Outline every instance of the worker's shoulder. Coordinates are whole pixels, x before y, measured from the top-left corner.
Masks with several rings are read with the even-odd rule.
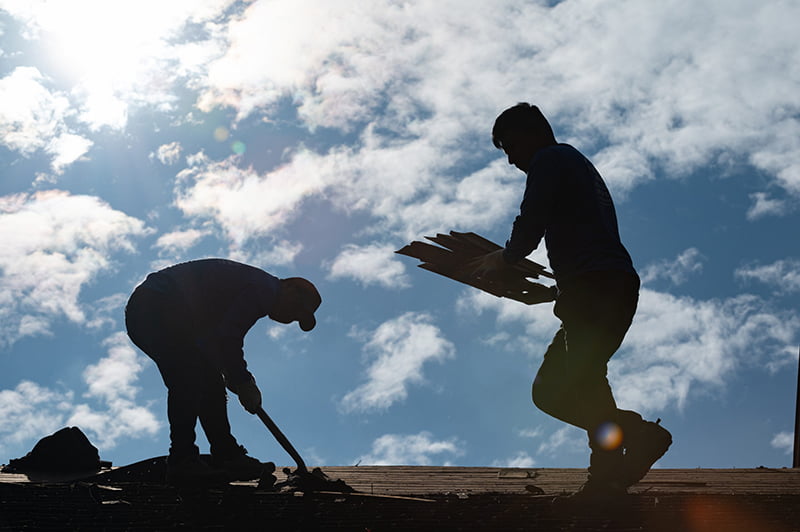
[[[531,164],[531,171],[535,174],[542,178],[563,176],[565,174],[579,174],[586,171],[588,160],[581,152],[571,145],[561,143],[547,146],[537,151]]]
[[[556,161],[560,160],[564,161],[577,160],[581,160],[585,158],[583,154],[576,148],[570,144],[562,143],[549,145],[539,150],[536,155],[537,159],[544,161]]]

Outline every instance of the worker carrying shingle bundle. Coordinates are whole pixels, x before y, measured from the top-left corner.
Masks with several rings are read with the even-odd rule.
[[[550,125],[537,106],[521,103],[502,112],[495,121],[492,133],[493,144],[506,153],[509,163],[527,174],[526,186],[519,212],[505,247],[475,259],[468,267],[477,277],[498,275],[531,253],[544,238],[550,265],[557,282],[554,313],[562,322],[546,352],[532,386],[532,398],[537,407],[549,415],[587,431],[591,454],[588,480],[577,494],[576,498],[617,496],[626,493],[628,487],[638,482],[667,450],[672,440],[670,433],[656,422],[644,421],[637,412],[618,409],[607,379],[607,363],[618,348],[630,326],[637,307],[640,281],[628,252],[620,240],[614,204],[604,181],[591,162],[572,146],[557,142]],[[542,288],[542,301],[552,300],[552,296]]]
[[[171,444],[167,461],[168,481],[178,483],[208,480],[247,480],[261,477],[273,463],[263,463],[251,457],[232,435],[227,413],[227,388],[236,394],[245,410],[256,414],[261,408],[261,394],[253,376],[248,370],[243,351],[244,336],[257,320],[265,316],[285,325],[297,321],[302,331],[310,331],[317,325],[314,313],[322,302],[315,286],[308,280],[298,277],[280,279],[256,267],[224,259],[205,259],[178,264],[150,274],[133,292],[126,307],[126,326],[130,339],[156,363],[168,390],[168,414]],[[200,460],[194,432],[198,418],[210,444],[212,464]]]

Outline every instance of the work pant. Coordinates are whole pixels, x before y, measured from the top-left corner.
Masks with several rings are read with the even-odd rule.
[[[168,391],[167,411],[170,428],[170,462],[174,463],[199,456],[199,450],[195,443],[195,427],[198,418],[210,444],[212,455],[221,457],[235,454],[240,449],[231,432],[227,411],[227,395],[222,375],[196,347],[190,313],[180,297],[138,287],[129,299],[125,312],[127,332],[132,341],[156,363]]]
[[[620,345],[632,321],[638,303],[639,277],[630,273],[609,271],[605,272],[590,272],[559,286],[559,293],[553,311],[562,323],[546,352],[532,386],[533,401],[539,409],[556,418],[587,431],[592,455],[590,463],[590,475],[599,478],[613,478],[620,473],[625,428],[642,421],[637,413],[618,409],[607,379],[607,363]]]

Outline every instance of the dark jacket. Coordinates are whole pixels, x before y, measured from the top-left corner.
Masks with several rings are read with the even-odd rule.
[[[205,259],[178,264],[150,274],[142,284],[142,288],[159,292],[182,301],[191,322],[191,341],[222,371],[229,383],[238,383],[250,378],[243,352],[244,337],[257,320],[269,314],[277,299],[280,286],[278,278],[256,267],[224,259]]]
[[[520,260],[532,252],[544,237],[550,265],[559,285],[585,273],[596,271],[624,271],[636,274],[630,255],[620,241],[616,215],[612,199],[602,178],[590,161],[571,145],[558,144],[546,147],[536,152],[529,167],[525,190],[519,214],[515,219],[511,235],[505,246],[504,257],[510,263]]]

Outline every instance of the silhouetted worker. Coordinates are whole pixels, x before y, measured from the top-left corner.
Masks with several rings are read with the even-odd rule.
[[[297,320],[302,331],[311,331],[316,325],[314,313],[322,302],[314,284],[303,278],[280,279],[256,267],[222,259],[206,259],[178,264],[151,274],[135,289],[128,302],[125,313],[128,334],[132,341],[156,363],[168,389],[168,414],[171,444],[168,459],[168,480],[175,483],[219,479],[222,473],[230,480],[257,479],[271,463],[263,464],[250,456],[232,435],[227,413],[226,387],[237,395],[244,409],[253,414],[261,407],[261,393],[244,359],[243,340],[249,329],[264,315],[285,325]],[[207,465],[199,459],[199,450],[195,443],[195,427],[198,418],[210,444],[212,463]]]
[[[562,322],[545,355],[532,386],[532,398],[537,407],[552,416],[587,431],[591,454],[588,480],[577,494],[577,498],[625,494],[629,486],[639,481],[671,445],[671,434],[657,423],[645,421],[635,412],[618,409],[607,379],[607,363],[620,345],[631,323],[637,306],[640,281],[629,254],[620,239],[614,205],[605,183],[591,162],[572,146],[558,143],[546,118],[536,106],[521,103],[502,112],[495,121],[492,133],[493,144],[507,154],[509,163],[527,174],[526,187],[520,208],[505,248],[476,259],[470,266],[476,275],[491,275],[526,257],[544,240],[557,286],[554,313]]]

